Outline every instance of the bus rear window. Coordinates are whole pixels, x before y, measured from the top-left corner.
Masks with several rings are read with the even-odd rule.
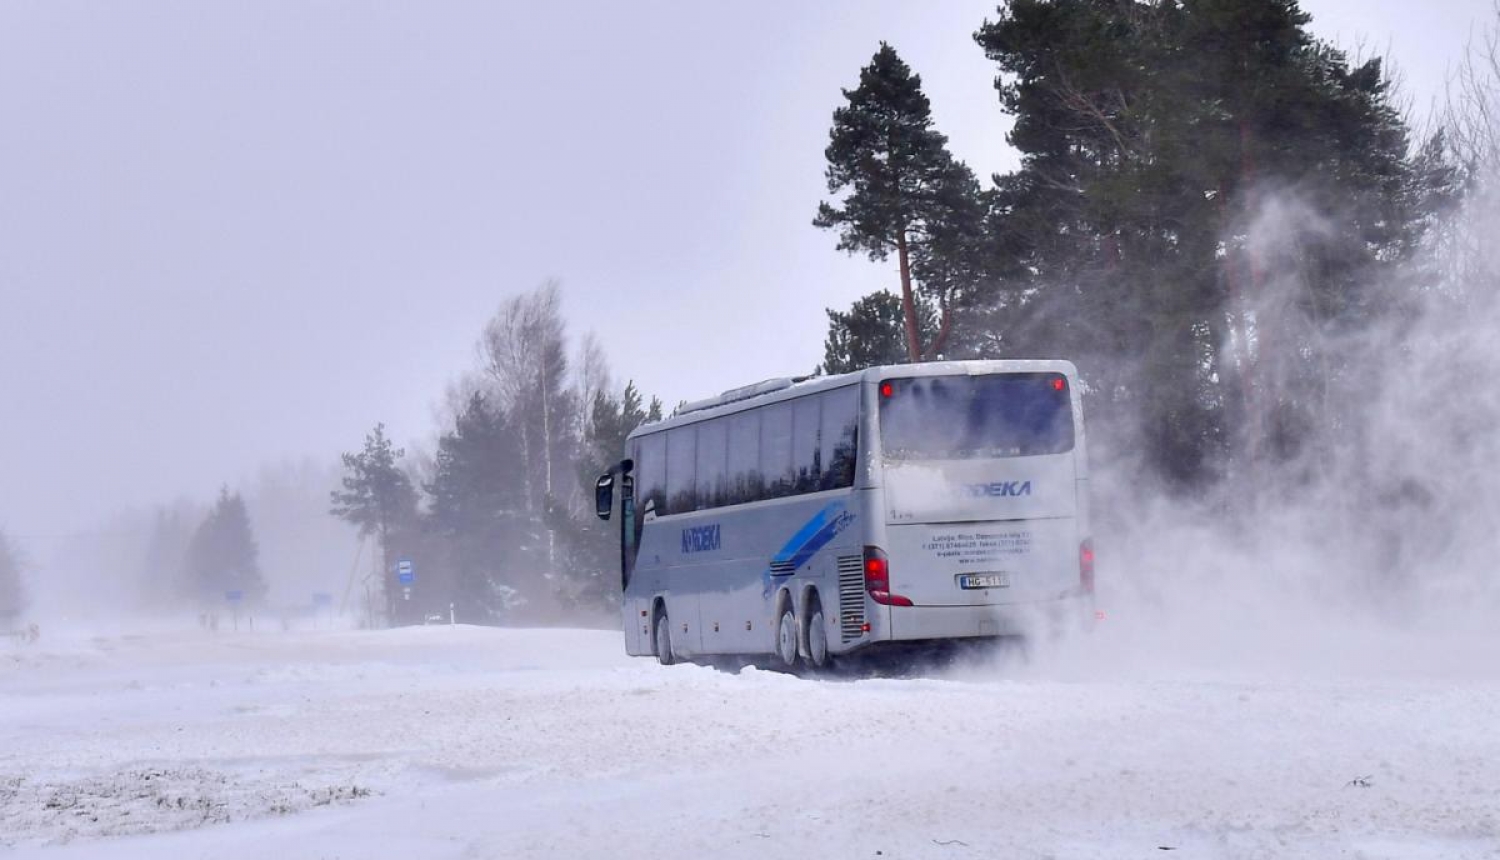
[[[1064,376],[1048,372],[970,376],[894,378],[880,383],[880,431],[884,456],[888,460],[943,460],[997,458],[1054,454],[1070,451],[1075,443],[1068,384]]]

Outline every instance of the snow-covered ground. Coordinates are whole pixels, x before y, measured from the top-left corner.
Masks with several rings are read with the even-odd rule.
[[[431,627],[378,632],[162,633],[0,646],[0,855],[55,858],[363,858],[606,857],[610,858],[1453,857],[1500,857],[1500,681],[1492,676],[1430,680],[1398,675],[1113,671],[1105,659],[977,666],[916,678],[815,681],[748,669],[738,674],[625,658],[616,632]]]

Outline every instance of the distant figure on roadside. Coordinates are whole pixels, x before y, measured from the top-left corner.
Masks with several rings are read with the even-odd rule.
[[[40,637],[39,625],[35,622],[31,622],[26,629],[26,641],[31,644],[36,643]]]

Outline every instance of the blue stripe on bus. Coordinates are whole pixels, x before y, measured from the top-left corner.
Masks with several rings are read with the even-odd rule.
[[[840,530],[838,518],[829,520],[796,551],[789,560],[795,569],[800,567],[809,560],[820,550],[835,537]]]
[[[805,545],[816,537],[825,527],[836,513],[844,507],[843,502],[833,502],[822,509],[809,520],[782,548],[772,559],[777,562],[786,562],[791,561]]]
[[[824,507],[799,529],[797,533],[773,556],[772,563],[789,564],[794,572],[814,556],[847,526],[853,515],[846,513],[844,501],[835,501]],[[769,597],[772,587],[773,572],[769,564],[763,575],[763,597]]]

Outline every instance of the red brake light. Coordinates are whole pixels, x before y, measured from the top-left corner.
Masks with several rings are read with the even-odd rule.
[[[1092,594],[1095,589],[1095,557],[1091,540],[1084,540],[1080,546],[1080,583],[1082,590],[1086,593]]]
[[[864,575],[867,591],[889,591],[888,559],[882,551],[874,547],[865,547]]]
[[[1057,377],[1052,380],[1052,386],[1054,390],[1059,391],[1065,390],[1066,384],[1064,377]]]
[[[890,592],[889,563],[886,554],[877,547],[867,546],[864,550],[864,575],[866,589],[875,602],[882,605],[899,606],[913,606],[912,601],[908,598]]]
[[[888,382],[882,382],[879,389],[882,397],[888,398],[894,395],[894,388],[892,383]]]

